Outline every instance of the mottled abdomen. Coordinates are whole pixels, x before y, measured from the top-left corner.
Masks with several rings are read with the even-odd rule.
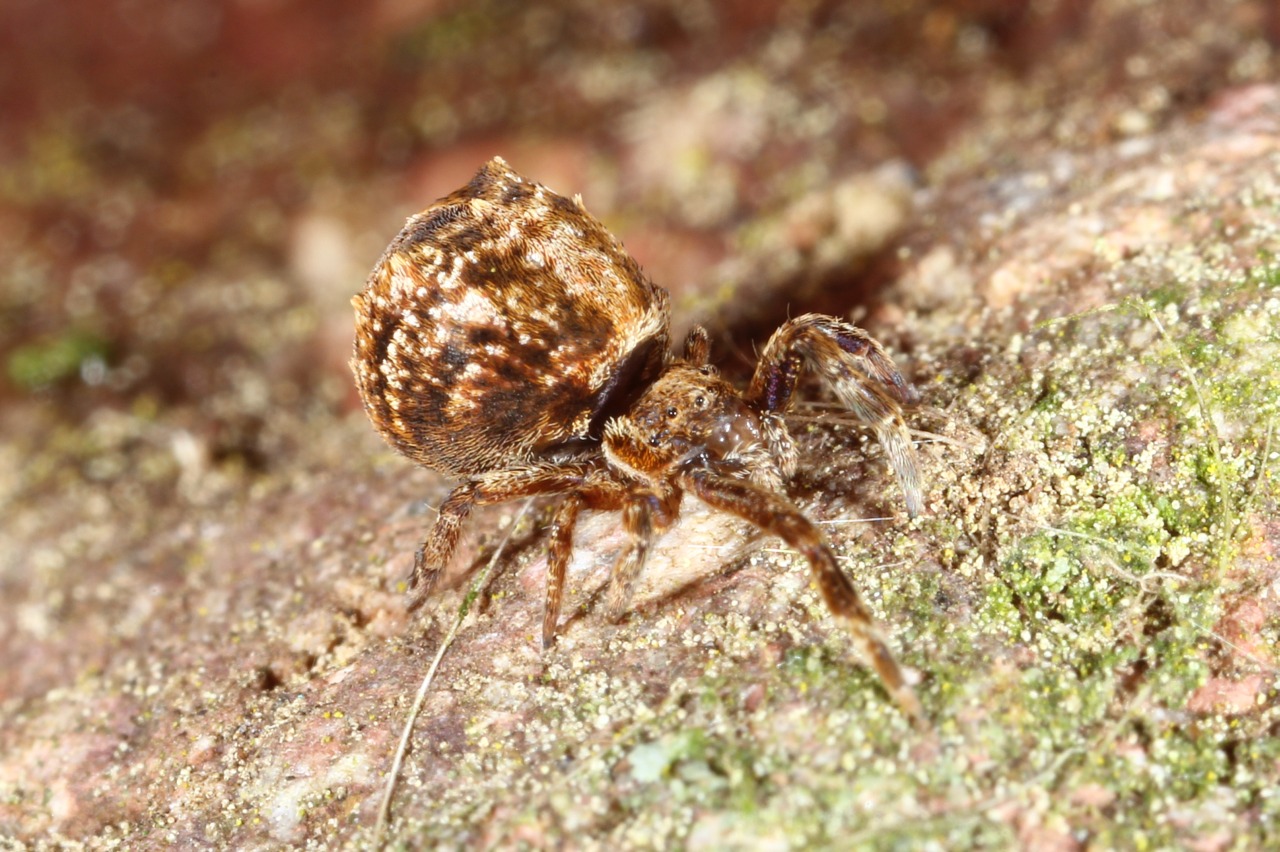
[[[367,413],[381,434],[398,450],[422,465],[459,477],[504,466],[514,460],[537,457],[575,440],[598,440],[605,417],[618,412],[660,370],[667,353],[667,294],[649,282],[618,241],[580,204],[520,177],[497,157],[482,168],[467,186],[412,217],[386,250],[360,294],[355,297],[356,337],[352,367]]]

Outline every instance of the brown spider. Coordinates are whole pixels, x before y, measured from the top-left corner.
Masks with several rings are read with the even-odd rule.
[[[531,495],[563,495],[551,524],[543,647],[555,637],[575,523],[582,510],[620,511],[629,540],[613,566],[605,601],[611,618],[624,615],[653,540],[676,521],[686,493],[783,539],[805,557],[830,611],[845,626],[896,702],[919,723],[921,708],[867,608],[814,524],[782,492],[797,463],[796,448],[783,419],[805,365],[817,371],[854,415],[874,431],[902,487],[910,516],[922,511],[922,497],[913,449],[899,406],[914,394],[880,345],[859,328],[831,316],[808,314],[788,321],[770,337],[745,394],[717,376],[709,361],[709,336],[701,326],[690,331],[679,358],[668,352],[668,294],[648,280],[622,246],[581,204],[524,179],[497,157],[481,168],[469,184],[408,220],[355,298],[356,338],[352,367],[369,419],[390,444],[413,461],[463,480],[448,496],[414,563],[411,608],[421,604],[454,551],[463,522],[474,507]]]

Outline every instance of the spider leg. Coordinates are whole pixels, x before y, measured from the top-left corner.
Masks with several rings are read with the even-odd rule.
[[[558,508],[552,522],[549,540],[547,585],[542,632],[543,649],[549,648],[553,642],[562,602],[567,567],[572,550],[572,538],[579,514],[587,501],[579,494],[575,493],[567,496]]]
[[[825,543],[819,529],[785,498],[744,480],[720,476],[703,469],[678,474],[678,483],[712,507],[734,514],[781,538],[805,557],[811,568],[815,580],[831,613],[851,634],[858,649],[878,675],[885,689],[917,727],[928,727],[919,702],[882,636],[873,616]]]
[[[628,541],[614,563],[606,596],[606,613],[611,620],[618,620],[628,611],[635,592],[635,581],[643,570],[653,543],[659,534],[675,523],[683,496],[683,491],[668,484],[660,491],[647,491],[638,497],[633,494],[621,505],[624,528],[628,534]]]
[[[915,401],[915,393],[878,342],[858,327],[830,316],[809,313],[785,322],[767,342],[745,398],[750,406],[761,412],[783,412],[789,408],[796,385],[806,364],[824,378],[844,405],[873,430],[899,480],[911,517],[923,512],[920,478],[910,437],[899,404]]]
[[[643,500],[630,501],[623,507],[622,514],[624,528],[628,535],[628,540],[612,567],[606,599],[606,613],[611,620],[618,620],[626,613],[635,590],[635,581],[643,568],[654,539],[654,527],[648,503]]]
[[[440,573],[455,551],[463,523],[474,507],[498,503],[526,496],[562,493],[575,490],[588,476],[591,470],[589,465],[579,463],[565,464],[543,464],[531,463],[510,469],[488,472],[458,485],[441,505],[436,522],[415,555],[415,562],[409,585],[412,591],[409,606],[410,611],[420,607],[430,594]]]
[[[413,569],[409,582],[411,593],[408,608],[414,610],[421,606],[430,594],[441,571],[448,562],[456,547],[462,525],[476,504],[477,483],[468,481],[457,486],[440,506],[436,521],[426,538],[416,552]]]
[[[558,508],[552,522],[549,544],[547,588],[543,620],[542,639],[544,650],[553,643],[561,609],[567,569],[573,546],[572,538],[580,512],[584,509],[603,511],[626,509],[627,489],[604,470],[596,470],[593,475],[585,477],[565,499]]]

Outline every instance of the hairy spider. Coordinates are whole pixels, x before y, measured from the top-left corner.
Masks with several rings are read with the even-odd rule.
[[[783,493],[798,453],[783,419],[805,366],[816,371],[854,415],[874,431],[900,483],[910,516],[922,511],[921,490],[912,446],[899,406],[914,394],[880,345],[859,328],[831,316],[808,314],[785,322],[768,341],[745,393],[720,378],[709,362],[709,334],[695,326],[678,357],[668,351],[668,294],[648,280],[622,246],[582,205],[523,178],[497,157],[482,167],[469,184],[410,218],[371,273],[363,292],[355,297],[356,339],[352,366],[366,411],[382,437],[411,460],[463,480],[448,496],[414,563],[411,606],[420,606],[455,549],[463,522],[474,507],[531,495],[562,495],[551,524],[542,643],[549,646],[555,635],[576,522],[582,510],[619,511],[629,539],[613,565],[606,596],[607,612],[614,619],[624,614],[654,538],[676,521],[686,493],[779,537],[805,557],[827,605],[900,706],[918,722],[921,708],[863,601],[815,526]]]

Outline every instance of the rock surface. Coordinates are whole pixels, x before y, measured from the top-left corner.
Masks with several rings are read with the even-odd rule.
[[[304,3],[83,5],[74,25],[19,4],[0,30],[28,34],[6,54],[7,139],[0,147],[0,518],[0,839],[37,848],[438,848],[814,847],[1245,848],[1262,844],[1280,817],[1277,664],[1280,535],[1280,90],[1274,84],[1280,20],[1267,2],[934,3],[696,5],[444,3],[317,15]],[[794,552],[695,507],[652,557],[641,607],[613,625],[590,600],[620,542],[616,517],[592,516],[581,526],[560,642],[539,651],[546,504],[492,507],[476,515],[437,607],[411,619],[401,596],[414,551],[449,483],[390,454],[358,411],[345,364],[352,331],[347,301],[405,215],[458,184],[492,153],[601,214],[675,299],[678,326],[708,322],[725,373],[742,378],[772,326],[807,309],[850,315],[892,348],[924,399],[910,421],[920,432],[929,514],[910,522],[874,445],[823,407],[798,412],[804,462],[791,493],[824,528],[912,670],[935,731],[915,734],[847,650]],[[479,569],[502,544],[498,575],[475,599],[428,695],[396,791],[388,837],[375,835],[376,811],[410,702]]]

